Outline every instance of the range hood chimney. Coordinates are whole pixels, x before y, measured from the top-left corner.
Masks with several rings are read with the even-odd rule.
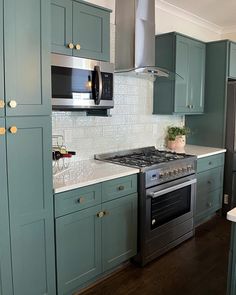
[[[160,76],[169,77],[170,73],[168,70],[162,69],[155,66],[155,0],[116,0],[116,25],[115,60],[115,72],[122,73],[148,74],[154,76]]]

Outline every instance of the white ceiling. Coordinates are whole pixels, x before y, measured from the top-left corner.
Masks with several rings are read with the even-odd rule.
[[[206,20],[223,28],[231,27],[236,25],[236,0],[166,0],[163,1],[171,4],[177,7],[185,10],[200,17],[205,20]]]

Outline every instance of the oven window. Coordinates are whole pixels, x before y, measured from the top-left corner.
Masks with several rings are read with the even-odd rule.
[[[191,185],[185,187],[166,194],[160,196],[151,200],[151,229],[154,229],[174,219],[191,211]]]
[[[92,71],[83,70],[63,67],[53,66],[51,67],[52,81],[52,97],[54,98],[73,99],[75,94],[84,93],[91,94],[92,90]]]

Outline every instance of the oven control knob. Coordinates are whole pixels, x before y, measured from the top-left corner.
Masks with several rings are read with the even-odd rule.
[[[164,174],[165,173],[160,172],[159,174],[159,178],[163,178]]]
[[[175,175],[178,174],[178,169],[174,169],[174,173]]]
[[[187,170],[190,171],[192,170],[192,166],[190,164],[188,167],[187,165]]]

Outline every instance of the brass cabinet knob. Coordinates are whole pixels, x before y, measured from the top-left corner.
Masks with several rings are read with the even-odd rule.
[[[0,100],[0,109],[3,109],[5,107],[5,103],[4,100]]]
[[[80,197],[78,201],[78,203],[82,204],[83,203],[85,202],[85,198],[84,197]]]
[[[77,44],[76,47],[77,50],[80,50],[81,48],[80,44]]]
[[[120,192],[121,191],[125,189],[126,188],[122,185],[117,188]]]
[[[16,108],[17,104],[18,103],[14,100],[10,100],[8,104],[10,108]]]
[[[98,213],[97,212],[97,217],[100,218],[104,217],[104,212],[102,211]]]
[[[0,133],[1,137],[3,135],[5,135],[6,131],[7,130],[3,127],[0,127]]]
[[[69,43],[68,46],[68,48],[73,49],[74,49],[74,44],[73,43]]]
[[[10,127],[9,131],[11,132],[9,133],[16,134],[18,129],[17,128],[16,126],[11,126],[13,127]]]

